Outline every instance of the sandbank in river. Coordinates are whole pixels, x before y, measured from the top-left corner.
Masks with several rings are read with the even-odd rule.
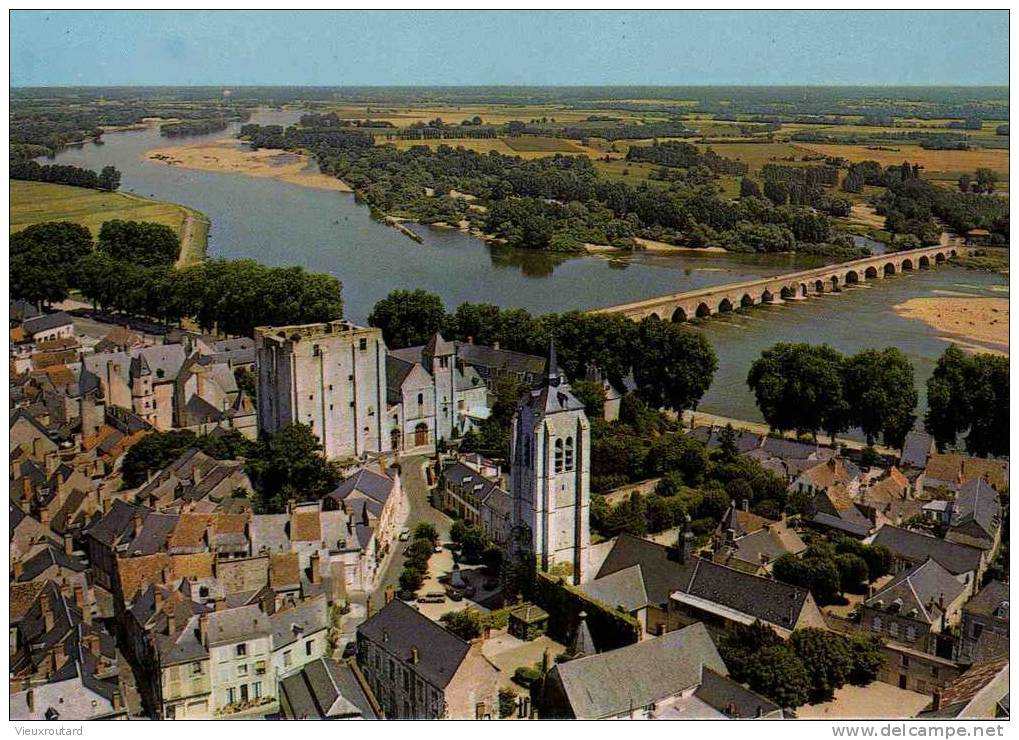
[[[1009,302],[1007,298],[938,296],[914,298],[894,306],[896,313],[904,317],[923,321],[943,335],[945,339],[955,342],[965,349],[973,351],[1009,355],[1008,327],[1009,323]]]

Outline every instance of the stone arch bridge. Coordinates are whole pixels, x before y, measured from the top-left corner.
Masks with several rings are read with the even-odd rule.
[[[590,313],[623,314],[636,321],[655,314],[659,319],[678,322],[724,314],[762,304],[774,304],[792,300],[803,300],[812,295],[841,291],[843,287],[855,285],[915,270],[925,270],[941,264],[967,251],[966,247],[955,245],[931,247],[872,256],[856,260],[777,276],[715,286],[592,310]]]

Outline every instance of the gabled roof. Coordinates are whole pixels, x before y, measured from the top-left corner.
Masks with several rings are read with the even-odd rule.
[[[23,582],[32,581],[38,578],[50,568],[55,566],[78,573],[84,573],[87,569],[86,564],[73,555],[67,555],[63,548],[47,545],[23,563],[23,570],[20,578],[15,580]]]
[[[883,610],[892,610],[899,614],[929,623],[934,623],[943,611],[940,604],[951,604],[969,587],[959,581],[935,560],[929,559],[923,563],[899,574],[883,588],[865,602],[868,607]]]
[[[611,609],[622,606],[625,611],[631,612],[644,607],[648,605],[648,597],[644,586],[644,582],[641,572],[641,566],[637,564],[578,586],[579,590]]]
[[[976,572],[980,566],[982,551],[977,548],[966,545],[954,543],[925,534],[889,525],[883,525],[873,537],[873,544],[886,546],[895,557],[919,563],[930,557],[936,560],[949,572],[956,575],[970,571]]]
[[[358,633],[409,665],[429,683],[443,689],[453,677],[466,657],[469,650],[469,644],[440,625],[398,599],[394,599],[358,627]],[[412,664],[412,648],[417,648],[418,664]]]
[[[982,477],[968,481],[961,486],[958,492],[954,507],[950,530],[959,528],[971,523],[975,524],[990,538],[994,537],[1000,525],[1001,517],[1001,508],[997,492]]]
[[[291,607],[278,610],[269,617],[272,631],[272,650],[277,650],[294,643],[308,636],[328,628],[328,605],[324,595],[303,601]]]
[[[384,504],[392,493],[395,483],[393,479],[367,467],[363,467],[343,480],[328,496],[338,501],[342,501],[356,491],[372,499],[380,504]]]
[[[67,325],[73,323],[73,317],[69,314],[62,311],[26,319],[23,323],[23,328],[30,334],[34,334]]]
[[[261,609],[259,605],[250,605],[231,609],[210,612],[208,616],[208,643],[210,647],[263,637],[271,635],[272,625],[268,616]]]
[[[575,718],[582,719],[608,718],[627,713],[700,685],[704,668],[713,669],[721,675],[727,675],[727,670],[704,625],[696,624],[614,650],[557,664],[551,671],[550,680],[558,679]]]
[[[927,465],[928,459],[934,449],[934,441],[931,435],[924,432],[912,431],[906,434],[899,463],[903,466],[918,469],[924,469]]]
[[[706,665],[702,672],[701,683],[694,693],[696,697],[733,719],[757,718],[779,712],[781,708],[769,700],[721,673],[717,672]]]
[[[964,611],[992,617],[1000,620],[1009,621],[1009,585],[993,580],[981,589],[964,607]]]
[[[679,591],[699,599],[705,600],[788,630],[794,628],[809,598],[809,590],[734,569],[702,559],[697,559],[694,572],[688,585]]]
[[[921,713],[920,718],[947,717],[959,717],[976,696],[1000,675],[1007,673],[1010,659],[1006,656],[992,660],[973,664],[970,668],[940,691],[939,708]],[[1002,682],[1002,697],[1008,697],[1008,680]]]
[[[402,400],[401,388],[404,382],[414,369],[416,364],[398,357],[388,352],[386,358],[386,378],[387,400],[390,405],[399,404]]]
[[[651,605],[667,605],[671,593],[688,584],[694,569],[694,559],[689,557],[684,564],[670,558],[670,548],[654,542],[638,538],[628,534],[621,534],[616,540],[596,576],[599,579],[635,565],[640,565],[645,591]]]
[[[294,719],[327,719],[348,718],[381,719],[377,703],[366,682],[353,664],[328,658],[321,658],[308,664],[300,671],[280,680],[280,690],[285,698],[285,705]]]

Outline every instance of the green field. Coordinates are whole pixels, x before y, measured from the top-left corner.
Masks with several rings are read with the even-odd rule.
[[[557,152],[572,153],[580,153],[584,151],[569,140],[551,137],[531,136],[522,136],[518,137],[508,137],[504,140],[510,148],[517,152],[544,152],[553,153]]]
[[[201,261],[205,255],[209,223],[207,218],[199,212],[176,204],[151,200],[130,194],[117,192],[113,193],[56,184],[10,180],[10,233],[15,233],[33,224],[49,221],[69,221],[85,225],[96,235],[103,222],[115,219],[152,222],[166,225],[174,229],[181,238],[181,252],[178,264],[182,266]]]

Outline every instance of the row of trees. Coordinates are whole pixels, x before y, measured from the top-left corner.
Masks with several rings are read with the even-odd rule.
[[[773,574],[778,580],[810,590],[816,602],[821,606],[843,602],[842,593],[865,593],[867,584],[889,573],[893,562],[892,554],[887,548],[879,545],[868,545],[848,537],[839,537],[832,543],[822,537],[814,536],[805,552],[798,556],[787,553],[779,557],[774,564]]]
[[[559,364],[570,378],[582,379],[593,365],[619,386],[631,370],[641,397],[655,408],[663,407],[678,411],[694,407],[706,391],[717,367],[717,359],[710,345],[703,335],[676,324],[651,317],[637,324],[619,315],[593,315],[577,311],[533,317],[523,309],[501,309],[495,305],[466,303],[460,305],[455,312],[448,314],[438,296],[422,291],[396,290],[377,303],[368,318],[369,325],[381,328],[388,347],[398,348],[423,344],[438,330],[446,337],[491,346],[497,344],[503,348],[540,356],[545,354],[550,337],[557,339]]]
[[[939,219],[956,233],[963,234],[976,227],[989,231],[992,244],[1007,246],[1009,237],[1009,201],[1003,198],[989,197],[983,192],[988,187],[993,188],[993,178],[985,175],[983,182],[977,181],[978,192],[973,190],[971,180],[968,191],[957,191],[939,187],[917,177],[889,182],[886,190],[876,202],[876,211],[885,217],[887,230],[895,233],[916,235],[924,243],[937,243],[941,230],[934,219]]]
[[[46,222],[32,225],[10,237],[10,284],[13,297],[39,304],[65,300],[71,289],[84,287],[83,267],[92,258],[122,262],[132,268],[167,267],[177,259],[180,247],[176,233],[167,226],[153,223],[114,220],[103,224],[95,241],[86,226],[67,222]],[[125,276],[110,276],[122,281]]]
[[[223,131],[228,127],[229,121],[224,118],[210,118],[206,119],[192,119],[179,122],[162,124],[160,128],[161,136],[172,138],[201,135]]]
[[[10,164],[9,177],[16,180],[32,181],[62,184],[72,186],[113,192],[118,189],[121,181],[121,172],[112,166],[106,166],[99,172],[70,165],[43,165],[31,159],[25,159],[18,161],[12,160]]]
[[[1002,456],[1009,454],[1009,366],[1007,357],[988,354],[967,355],[953,344],[941,356],[927,385],[928,409],[925,418],[925,427],[934,437],[939,447],[954,445],[960,435],[965,435],[965,447],[970,454]]]
[[[918,399],[912,367],[907,357],[896,348],[866,350],[848,357],[827,345],[779,343],[766,350],[751,365],[746,382],[754,393],[758,408],[772,429],[782,432],[790,430],[815,436],[822,430],[834,436],[856,426],[863,431],[870,445],[880,436],[887,445],[899,448],[907,432],[912,428]]]
[[[786,642],[773,629],[757,621],[750,625],[738,625],[731,628],[718,644],[719,652],[730,672],[730,677],[786,708],[794,708],[803,704],[831,701],[835,691],[846,684],[866,685],[875,680],[884,660],[882,643],[875,635],[860,633],[843,635],[819,628],[796,629]]]

